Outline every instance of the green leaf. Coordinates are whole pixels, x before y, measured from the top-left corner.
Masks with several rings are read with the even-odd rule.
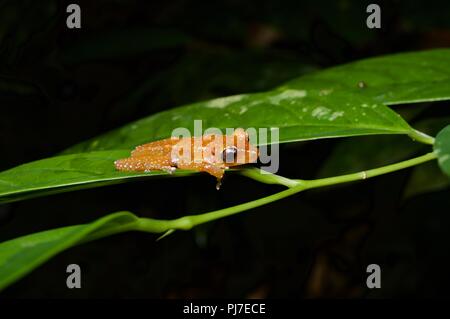
[[[318,177],[326,177],[360,171],[396,162],[405,159],[418,153],[425,146],[417,143],[414,143],[403,136],[388,136],[364,136],[352,139],[346,139],[339,141],[336,146],[323,164],[319,172]],[[421,131],[434,136],[438,132],[450,122],[450,118],[445,117],[443,118],[430,118],[416,122],[414,126]],[[434,179],[430,176],[429,184],[433,183]]]
[[[325,138],[377,134],[413,134],[414,130],[396,113],[383,105],[372,101],[357,94],[344,91],[335,91],[329,94],[324,94],[319,90],[280,90],[265,93],[245,94],[225,97],[177,108],[150,116],[71,148],[69,153],[103,150],[124,149],[130,149],[140,144],[155,140],[170,137],[173,129],[180,127],[188,128],[192,133],[194,128],[194,120],[202,120],[203,128],[216,127],[222,129],[229,127],[280,128],[280,143]]]
[[[285,190],[262,198],[233,206],[201,214],[189,215],[170,220],[158,220],[146,218],[139,218],[128,212],[120,212],[102,218],[90,224],[59,228],[26,236],[0,243],[0,290],[32,270],[56,254],[77,244],[118,233],[132,230],[153,233],[164,233],[159,238],[166,236],[177,230],[189,230],[199,225],[243,212],[293,195],[305,190],[365,179],[377,176],[430,161],[436,159],[436,154],[432,152],[421,156],[391,165],[369,170],[363,174],[359,173],[315,180],[289,180],[280,176],[268,175],[252,172],[246,175],[268,184],[278,183],[289,187]]]
[[[168,175],[162,171],[142,172],[120,172],[115,169],[113,162],[119,158],[123,158],[129,155],[129,151],[108,151],[106,152],[96,152],[66,155],[49,158],[25,164],[0,173],[0,203],[10,202],[33,197],[79,189],[89,188],[102,185],[107,185],[119,183],[131,179],[154,176]],[[178,171],[176,176],[188,174],[191,172],[185,171]]]
[[[117,233],[133,230],[138,230],[142,222],[145,223],[145,232],[161,233],[167,230],[166,221],[147,219],[141,219],[128,212],[119,212],[108,215],[88,224],[78,225],[59,228],[32,234],[0,243],[0,290],[21,278],[57,254],[69,248],[82,243]]]
[[[428,51],[404,53],[372,58],[332,68],[301,77],[282,86],[284,88],[296,89],[300,88],[305,89],[321,87],[326,91],[343,90],[353,92],[357,91],[364,96],[370,98],[379,103],[389,105],[430,101],[446,100],[450,99],[450,49],[438,49]],[[359,88],[358,83],[363,83],[365,87]]]
[[[434,150],[438,157],[438,162],[441,169],[444,173],[450,176],[450,125],[448,125],[437,135]]]
[[[450,49],[444,49],[391,55],[359,61],[306,75],[285,84],[270,92],[233,96],[194,104],[159,113],[129,124],[66,150],[69,153],[115,149],[128,149],[139,144],[170,136],[173,129],[177,127],[185,127],[192,129],[194,119],[204,120],[204,127],[216,127],[220,128],[233,127],[280,127],[280,142],[286,142],[322,138],[377,134],[408,134],[412,132],[410,127],[385,105],[450,99]],[[360,82],[366,83],[364,88],[357,87]]]
[[[406,186],[403,195],[405,199],[421,194],[426,193],[442,190],[450,185],[450,179],[440,170],[437,162],[433,161],[413,168],[413,169]]]
[[[413,142],[402,136],[369,136],[365,137],[359,137],[354,139],[339,141],[338,143],[321,167],[317,177],[320,178],[357,172],[369,169],[375,167],[394,163],[398,161],[403,160],[415,154],[425,146]]]
[[[362,78],[356,70],[365,69],[368,74],[377,69],[378,77],[373,75],[369,84],[372,88],[382,89],[385,82],[387,88],[394,86],[392,79],[399,80],[403,85],[407,81],[402,74],[410,74],[406,69],[412,66],[404,61],[426,62],[427,69],[435,70],[431,64],[436,63],[437,71],[427,72],[413,78],[418,87],[428,81],[434,81],[434,85],[442,88],[435,91],[435,99],[444,98],[438,91],[443,91],[444,76],[438,72],[446,69],[439,58],[444,50],[404,54],[396,55],[362,61],[336,68],[319,72],[268,92],[230,96],[193,104],[158,113],[127,125],[69,149],[65,154],[81,154],[73,157],[57,157],[22,165],[11,170],[0,173],[0,202],[9,201],[52,193],[120,182],[131,178],[166,174],[159,172],[141,174],[118,172],[114,170],[113,162],[118,158],[127,156],[131,150],[137,145],[171,136],[172,130],[178,127],[186,127],[192,132],[194,128],[194,120],[203,120],[203,128],[214,127],[223,129],[229,127],[280,128],[280,143],[326,138],[382,134],[403,134],[430,144],[433,139],[413,129],[396,113],[379,101],[379,97],[364,93],[366,89],[358,89],[354,80]],[[342,83],[331,88],[329,83],[337,83],[338,79]],[[365,64],[373,67],[361,68]]]

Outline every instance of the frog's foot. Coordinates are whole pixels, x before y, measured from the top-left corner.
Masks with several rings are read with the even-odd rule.
[[[219,190],[222,183],[222,179],[225,171],[227,168],[227,167],[220,165],[212,165],[208,164],[201,167],[200,171],[202,171],[206,172],[215,177],[216,177],[217,181],[216,185],[216,189]]]
[[[219,176],[215,176],[217,177],[216,189],[219,190],[222,184],[222,182],[223,176],[225,171],[229,169],[229,167],[224,167],[222,168],[222,172]]]
[[[221,181],[225,171],[228,168],[223,165],[213,165],[215,164],[200,162],[202,163],[196,163],[179,161],[177,164],[177,168],[182,169],[199,171],[200,172],[206,172],[211,175],[217,178],[218,184],[217,182],[216,188],[219,189],[220,187]]]
[[[216,188],[216,190],[220,190],[221,185],[222,183],[222,179],[217,179]]]

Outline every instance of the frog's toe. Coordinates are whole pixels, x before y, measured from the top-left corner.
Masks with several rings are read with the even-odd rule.
[[[217,179],[216,188],[217,190],[221,190],[220,189],[222,183],[222,179]]]

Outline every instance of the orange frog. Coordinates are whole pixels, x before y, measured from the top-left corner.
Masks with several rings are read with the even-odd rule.
[[[256,162],[258,158],[258,151],[257,147],[250,144],[248,134],[241,128],[237,128],[232,135],[228,136],[224,135],[204,135],[200,137],[192,137],[184,138],[174,137],[137,146],[131,153],[129,158],[122,159],[115,161],[115,168],[122,171],[140,171],[163,170],[171,173],[177,169],[182,169],[207,172],[217,178],[217,189],[219,189],[222,178],[226,169],[230,167]]]

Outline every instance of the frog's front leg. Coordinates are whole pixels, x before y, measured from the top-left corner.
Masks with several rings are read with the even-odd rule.
[[[222,164],[217,164],[201,162],[198,163],[194,162],[187,162],[179,161],[177,164],[177,168],[182,169],[199,171],[204,172],[206,172],[216,177],[217,179],[217,184],[216,188],[219,189],[220,187],[221,181],[223,177],[225,171],[228,167]]]

